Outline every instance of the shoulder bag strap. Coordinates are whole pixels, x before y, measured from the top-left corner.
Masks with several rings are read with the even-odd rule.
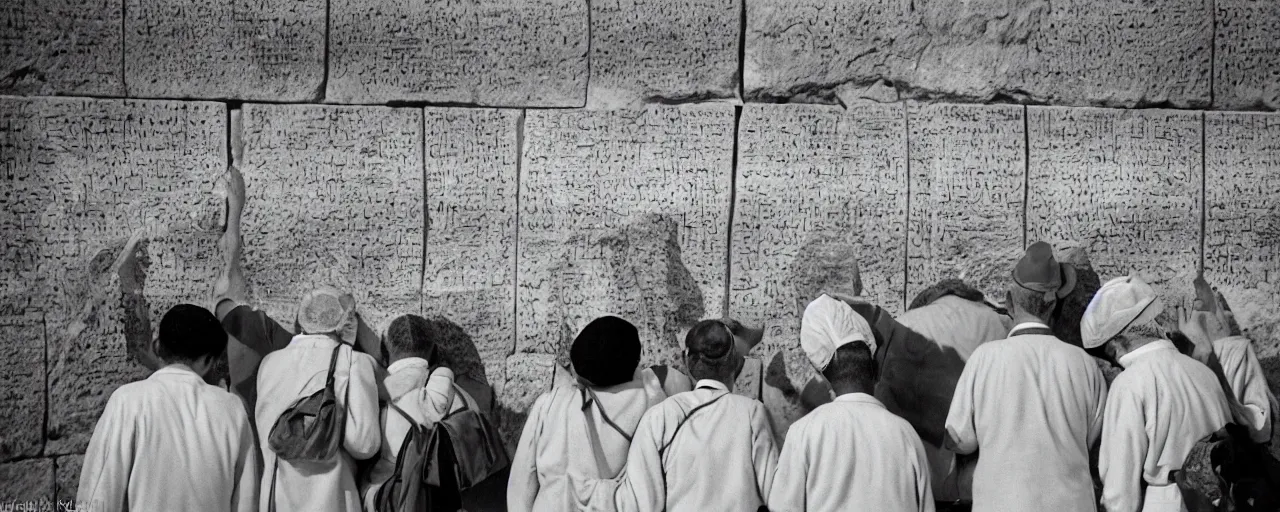
[[[279,458],[277,457],[273,465],[272,478],[269,497],[269,512],[276,512],[276,482],[278,471]]]
[[[413,418],[400,408],[393,403],[389,402],[388,404],[389,408],[390,408],[396,412],[401,416],[412,426],[420,426]]]
[[[336,365],[339,353],[341,348],[344,343],[339,341],[333,350],[329,367],[326,379],[326,387],[332,388],[334,386]]]
[[[604,410],[595,392],[590,387],[584,387],[584,399],[583,410],[586,411],[593,403],[602,420],[619,434],[625,438],[630,443],[633,438],[634,433],[629,433],[614,422],[607,414]]]
[[[664,489],[668,488],[667,483],[665,460],[662,460],[667,449],[674,441],[680,430],[689,420],[693,414],[706,407],[709,406],[730,393],[725,392],[706,402],[695,407],[688,412],[682,420],[678,423],[671,436],[659,449],[659,459],[663,482]]]

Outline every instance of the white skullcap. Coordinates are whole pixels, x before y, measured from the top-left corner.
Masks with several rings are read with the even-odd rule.
[[[1154,320],[1163,311],[1163,304],[1152,287],[1136,276],[1130,276],[1113,279],[1104,284],[1094,295],[1085,311],[1081,321],[1081,337],[1084,348],[1094,348],[1102,345],[1131,325],[1142,325]]]
[[[824,371],[838,348],[852,342],[864,342],[874,355],[876,348],[875,338],[868,323],[847,304],[824,294],[808,304],[803,314],[800,332],[801,347],[817,371]]]
[[[300,301],[297,320],[304,333],[313,334],[321,334],[338,332],[346,322],[348,317],[355,310],[355,302],[352,296],[329,286],[320,286],[304,295]]]

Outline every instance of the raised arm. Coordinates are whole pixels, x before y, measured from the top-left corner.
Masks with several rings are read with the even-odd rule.
[[[370,458],[377,454],[381,444],[381,419],[378,394],[378,386],[375,380],[375,370],[370,356],[349,351],[351,363],[345,404],[347,411],[344,438],[344,448],[355,459],[362,460]]]
[[[962,371],[956,386],[945,423],[946,438],[943,447],[960,454],[970,454],[979,450],[975,419],[975,402],[978,392],[977,388],[977,376],[987,371],[983,362],[983,350],[980,346],[972,355]]]

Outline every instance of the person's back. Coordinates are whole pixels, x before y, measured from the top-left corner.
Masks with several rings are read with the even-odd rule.
[[[239,397],[204,382],[201,374],[224,349],[209,349],[208,362],[172,362],[142,381],[127,384],[114,391],[88,445],[82,467],[77,499],[87,511],[132,511],[184,510],[249,512],[257,510],[258,468],[252,431]],[[181,307],[200,315],[210,330],[222,331],[213,315],[192,305],[175,306],[161,323],[161,341],[157,353],[169,363],[174,350],[162,347],[171,338],[166,325]],[[223,333],[221,346],[225,348],[227,336]]]

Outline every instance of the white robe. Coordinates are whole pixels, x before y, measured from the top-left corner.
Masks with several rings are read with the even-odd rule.
[[[1182,510],[1183,502],[1176,485],[1170,478],[1170,472],[1181,468],[1187,455],[1198,440],[1224,426],[1230,420],[1230,410],[1218,380],[1210,369],[1201,363],[1178,352],[1170,341],[1160,340],[1139,347],[1118,360],[1125,369],[1113,381],[1107,399],[1100,453],[1099,468],[1103,484],[1102,504],[1105,512],[1176,512]]]
[[[973,511],[1018,510],[1095,511],[1095,499],[1090,468],[1089,449],[1101,433],[1104,406],[1107,391],[1105,379],[1094,360],[1083,349],[1068,344],[1051,335],[1038,334],[1018,335],[1019,330],[1035,327],[1047,329],[1043,324],[1027,323],[1015,327],[1010,338],[983,344],[974,351],[960,376],[946,422],[948,436],[958,453],[979,453],[973,479]]]
[[[1272,438],[1274,398],[1269,390],[1266,379],[1256,354],[1249,339],[1242,336],[1233,336],[1214,341],[1212,345],[1227,380],[1237,401],[1243,406],[1243,417],[1234,419],[1239,423],[1249,428],[1253,441],[1260,443],[1269,442]]]
[[[278,460],[266,441],[275,422],[294,402],[324,388],[335,339],[322,335],[297,335],[288,346],[265,356],[259,370],[257,386],[256,422],[264,464],[260,496],[260,512],[269,512],[273,471],[277,463],[275,494],[276,511],[281,512],[360,512],[362,507],[356,481],[356,460],[368,459],[378,453],[382,437],[374,360],[371,356],[344,347],[340,352],[335,370],[335,391],[338,405],[346,410],[344,437],[339,453],[334,460],[321,463],[294,463]]]
[[[112,394],[96,426],[84,457],[77,496],[81,509],[101,512],[134,511],[141,512],[191,510],[214,512],[250,512],[258,509],[258,467],[252,431],[242,402],[238,397],[222,389],[210,385],[184,365],[174,364],[156,371],[147,379],[122,386]]]
[[[584,397],[582,388],[575,384],[555,388],[539,396],[530,410],[512,462],[507,491],[507,511],[512,512],[538,511],[559,512],[578,509],[579,498],[570,488],[569,478],[570,474],[587,479],[610,479],[616,477],[625,464],[630,442],[602,419],[594,405],[583,411]],[[593,389],[601,406],[612,421],[630,434],[634,433],[642,417],[649,408],[667,398],[667,394],[657,376],[651,369],[639,371],[636,379],[619,385]]]
[[[769,512],[832,512],[854,510],[893,512],[932,512],[935,508],[930,483],[930,471],[921,440],[908,422],[890,412],[874,397],[860,392],[837,396],[833,402],[818,407],[791,426],[779,456],[778,466],[768,498]]]

